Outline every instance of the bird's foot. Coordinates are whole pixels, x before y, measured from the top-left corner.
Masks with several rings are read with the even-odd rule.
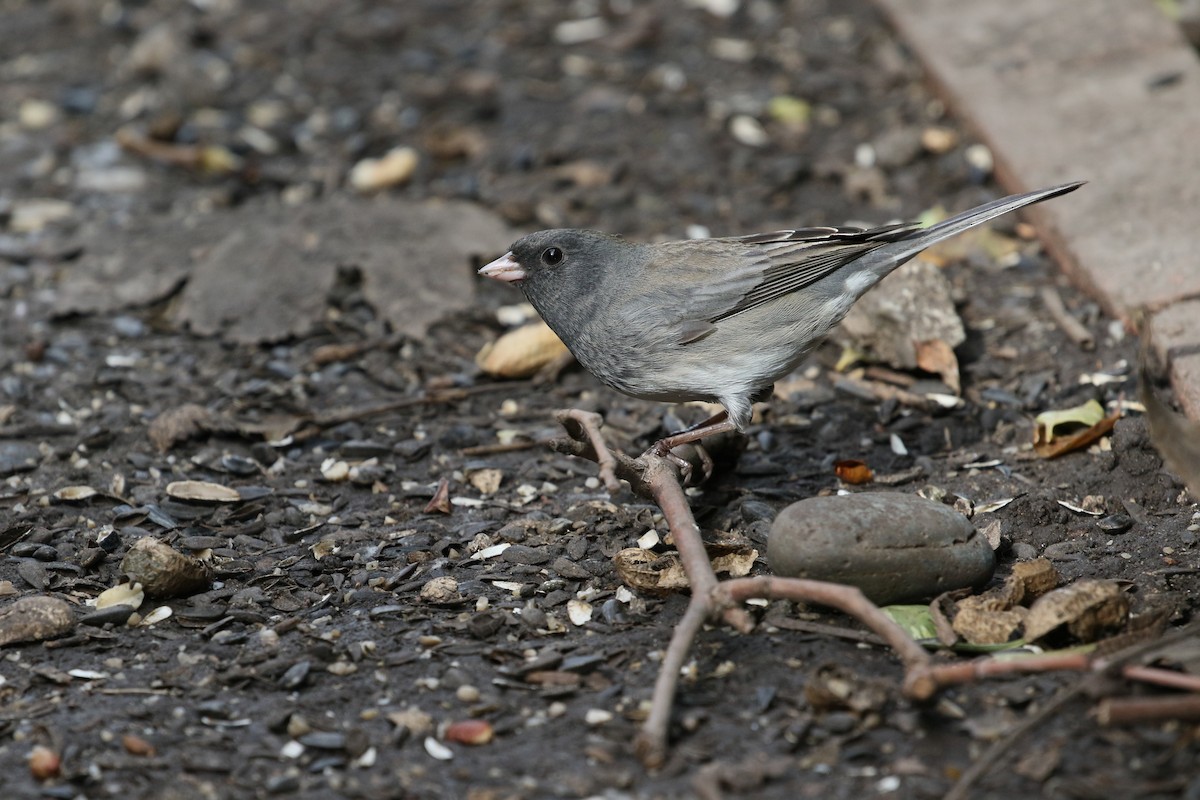
[[[671,448],[667,440],[659,440],[644,452],[643,457],[652,456],[664,459],[674,465],[679,471],[682,482],[686,486],[700,485],[710,479],[714,470],[714,461],[703,446],[695,442]]]

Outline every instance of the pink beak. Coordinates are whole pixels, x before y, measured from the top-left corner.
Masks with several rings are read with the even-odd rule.
[[[510,252],[479,269],[478,274],[505,282],[518,282],[527,278],[527,273],[513,257],[513,253]]]

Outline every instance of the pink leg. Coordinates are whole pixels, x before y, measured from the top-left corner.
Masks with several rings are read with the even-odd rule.
[[[724,410],[704,421],[675,434],[666,437],[653,444],[652,449],[656,455],[667,456],[673,448],[685,444],[695,442],[703,438],[736,429],[734,423],[728,419],[728,412]]]

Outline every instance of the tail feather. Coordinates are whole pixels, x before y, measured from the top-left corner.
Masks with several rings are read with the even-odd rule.
[[[922,251],[936,244],[1003,215],[1029,205],[1066,194],[1075,190],[1086,182],[1080,181],[997,199],[925,228],[917,230],[907,237],[879,248],[864,256],[855,267],[875,274],[880,278],[912,258]]]

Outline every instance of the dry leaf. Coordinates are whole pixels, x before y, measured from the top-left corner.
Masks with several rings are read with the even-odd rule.
[[[1040,443],[1051,444],[1059,433],[1058,428],[1065,426],[1071,426],[1076,428],[1093,426],[1101,421],[1105,416],[1104,408],[1097,400],[1093,399],[1083,404],[1067,409],[1045,411],[1037,415],[1035,422],[1037,427],[1035,433],[1036,441]]]
[[[1044,458],[1053,458],[1088,446],[1110,432],[1120,414],[1106,416],[1103,407],[1094,399],[1071,409],[1047,411],[1037,415],[1034,445],[1035,451]],[[1087,426],[1084,430],[1065,436],[1061,435],[1059,428]]]
[[[961,393],[960,373],[957,358],[951,345],[939,338],[915,342],[917,367],[925,371],[939,375],[944,383],[957,395]]]
[[[1025,638],[1029,641],[1039,640],[1064,625],[1075,639],[1085,643],[1095,641],[1110,632],[1120,629],[1128,619],[1129,599],[1115,581],[1085,579],[1047,594],[1037,600],[1030,609],[1025,626]]]
[[[982,596],[974,596],[962,599],[957,604],[952,624],[954,632],[970,643],[978,645],[1003,644],[1020,638],[1019,630],[1029,610],[1019,606],[1005,610],[994,608],[995,600]]]
[[[613,556],[614,565],[621,580],[636,591],[653,594],[662,594],[684,589],[690,585],[675,553],[661,555],[639,548],[625,548]]]
[[[166,452],[179,443],[213,430],[213,415],[205,407],[189,403],[159,414],[149,425],[148,436],[152,444],[161,452]]]
[[[433,496],[424,508],[424,513],[434,513],[451,514],[451,509],[449,495],[449,489],[448,478],[441,478]]]
[[[653,594],[662,594],[689,588],[689,582],[676,552],[659,555],[639,547],[622,549],[613,558],[618,575],[629,587],[641,592]],[[743,577],[749,573],[759,554],[757,550],[749,550],[725,554],[709,559],[714,573],[728,574],[732,577]]]

